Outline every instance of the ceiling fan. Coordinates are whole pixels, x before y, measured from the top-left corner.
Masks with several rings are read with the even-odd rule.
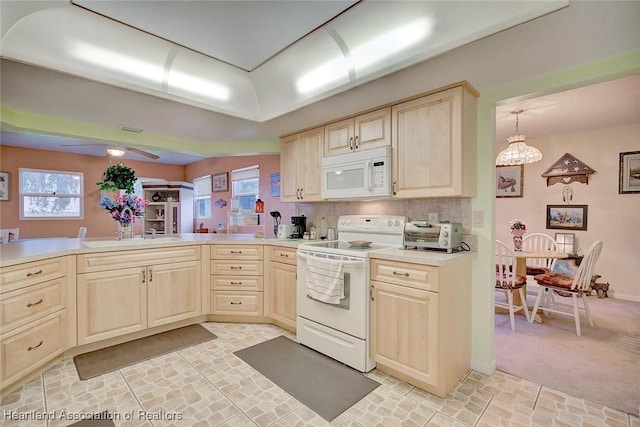
[[[101,145],[106,147],[106,153],[114,157],[122,157],[125,153],[127,151],[141,155],[151,159],[155,160],[159,158],[159,156],[149,152],[133,147],[122,147],[112,146],[108,144],[98,143],[85,143],[81,144],[64,144],[60,146],[90,146]]]

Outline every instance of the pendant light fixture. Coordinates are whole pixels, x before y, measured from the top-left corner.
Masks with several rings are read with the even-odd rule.
[[[519,165],[536,162],[542,160],[542,154],[537,148],[529,146],[525,143],[526,134],[518,134],[519,115],[524,111],[518,108],[510,113],[516,115],[516,134],[508,138],[509,145],[506,149],[499,153],[496,159],[496,166],[508,166]]]
[[[123,157],[125,153],[125,151],[124,150],[117,147],[110,147],[106,149],[106,150],[110,156],[115,157]]]

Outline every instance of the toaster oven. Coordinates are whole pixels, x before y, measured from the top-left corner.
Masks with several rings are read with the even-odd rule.
[[[431,223],[425,220],[416,220],[414,221],[405,223],[403,243],[405,249],[427,249],[444,250],[449,253],[460,246],[462,242],[462,227],[461,223],[453,223],[445,222]]]

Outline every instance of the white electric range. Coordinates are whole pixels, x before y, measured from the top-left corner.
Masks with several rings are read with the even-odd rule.
[[[305,243],[299,246],[297,252],[297,336],[298,342],[335,359],[362,372],[367,372],[374,368],[375,364],[369,353],[369,252],[402,247],[405,217],[384,215],[348,215],[339,217],[338,224],[338,240]],[[358,246],[362,241],[371,242],[369,246]],[[324,297],[325,290],[331,297]],[[341,295],[336,297],[339,287]],[[356,246],[348,242],[357,242]]]

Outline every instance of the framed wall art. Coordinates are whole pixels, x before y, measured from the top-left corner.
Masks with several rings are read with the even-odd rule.
[[[585,230],[587,230],[587,221],[588,205],[547,205],[546,226],[547,229]]]
[[[0,172],[0,201],[8,201],[9,199],[9,190],[10,186],[9,173],[7,172]]]
[[[505,197],[523,197],[523,189],[524,165],[519,165],[515,166],[496,166],[496,198]]]
[[[212,176],[212,192],[224,192],[229,191],[229,186],[228,182],[229,172],[224,172],[226,173],[214,174]]]
[[[634,193],[640,193],[640,151],[633,152],[626,152],[620,153],[619,170],[619,194]]]
[[[270,175],[270,195],[273,196],[278,197],[281,195],[280,180],[280,173],[274,173]]]

